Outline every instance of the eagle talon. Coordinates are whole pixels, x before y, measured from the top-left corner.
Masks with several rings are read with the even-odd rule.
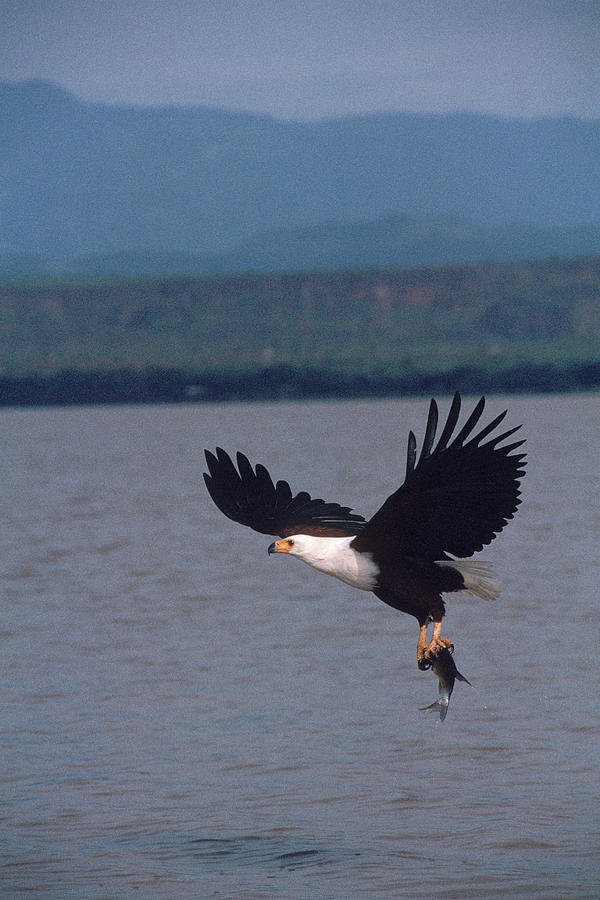
[[[419,643],[417,654],[418,668],[423,671],[426,671],[434,665],[438,659],[439,655],[443,650],[447,650],[451,655],[454,651],[454,643],[449,639],[436,636],[428,643]]]
[[[444,649],[448,650],[451,655],[454,651],[454,643],[449,639],[435,636],[425,649],[425,655],[430,656],[437,657],[441,650]]]

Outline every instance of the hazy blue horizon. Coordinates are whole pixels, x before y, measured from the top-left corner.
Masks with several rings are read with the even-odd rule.
[[[85,106],[110,107],[115,109],[158,110],[203,110],[228,114],[268,119],[290,125],[297,124],[316,124],[349,119],[383,119],[398,116],[434,118],[435,117],[450,118],[455,117],[476,118],[480,117],[509,122],[529,122],[570,120],[593,123],[600,121],[600,112],[590,116],[567,113],[528,114],[483,112],[464,107],[458,107],[444,111],[418,110],[406,108],[374,109],[362,112],[334,113],[327,115],[303,118],[256,112],[222,104],[176,101],[161,103],[155,103],[151,101],[125,102],[118,100],[101,100],[87,99],[74,89],[47,78],[32,77],[14,79],[6,78],[0,79],[0,85],[6,85],[17,88],[21,86],[37,85],[64,93],[77,102]]]
[[[290,0],[199,4],[190,0],[169,0],[160,4],[127,0],[98,3],[87,0],[74,4],[65,0],[0,0],[0,78],[12,81],[34,78],[50,79],[85,101],[138,106],[208,106],[304,121],[398,111],[439,113],[462,111],[521,118],[555,116],[600,117],[600,84],[597,49],[600,44],[600,8],[596,2],[519,0],[410,3],[405,0],[376,0],[368,6],[355,0],[312,0],[301,5]]]

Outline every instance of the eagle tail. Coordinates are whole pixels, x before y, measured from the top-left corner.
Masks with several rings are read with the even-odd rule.
[[[437,565],[447,566],[459,572],[463,579],[464,586],[459,592],[469,593],[484,600],[494,600],[500,595],[500,583],[492,566],[488,563],[481,561],[476,562],[461,560],[448,560],[446,561],[438,561]]]

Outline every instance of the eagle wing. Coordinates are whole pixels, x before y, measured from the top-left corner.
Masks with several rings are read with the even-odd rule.
[[[264,534],[285,537],[298,533],[328,536],[357,535],[366,524],[364,517],[351,512],[351,508],[313,498],[305,490],[293,495],[288,483],[281,480],[274,484],[266,468],[259,463],[254,470],[244,453],[237,452],[237,469],[229,455],[222,448],[216,448],[216,455],[205,449],[205,453],[209,474],[205,473],[204,478],[209,494],[219,509],[230,519]]]
[[[405,554],[430,561],[468,557],[491,542],[513,516],[520,502],[519,478],[524,474],[525,455],[513,453],[524,441],[497,446],[521,427],[512,428],[484,442],[506,416],[506,410],[478,432],[474,433],[485,406],[485,399],[481,398],[460,431],[451,439],[459,417],[461,402],[460,395],[455,393],[440,439],[434,448],[438,419],[437,404],[431,401],[423,444],[418,461],[415,435],[410,431],[405,482],[385,501],[351,545],[360,552]]]

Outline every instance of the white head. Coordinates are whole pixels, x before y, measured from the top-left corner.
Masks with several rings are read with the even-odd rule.
[[[269,554],[274,553],[286,553],[299,558],[311,564],[322,556],[324,550],[331,538],[316,537],[304,534],[300,534],[277,540],[270,545],[268,549]]]
[[[296,557],[320,571],[338,578],[346,583],[363,590],[373,590],[379,570],[372,560],[370,554],[357,553],[350,545],[354,539],[353,535],[337,537],[325,536],[321,537],[302,534],[298,534],[275,541],[268,548],[268,553],[286,553]]]

